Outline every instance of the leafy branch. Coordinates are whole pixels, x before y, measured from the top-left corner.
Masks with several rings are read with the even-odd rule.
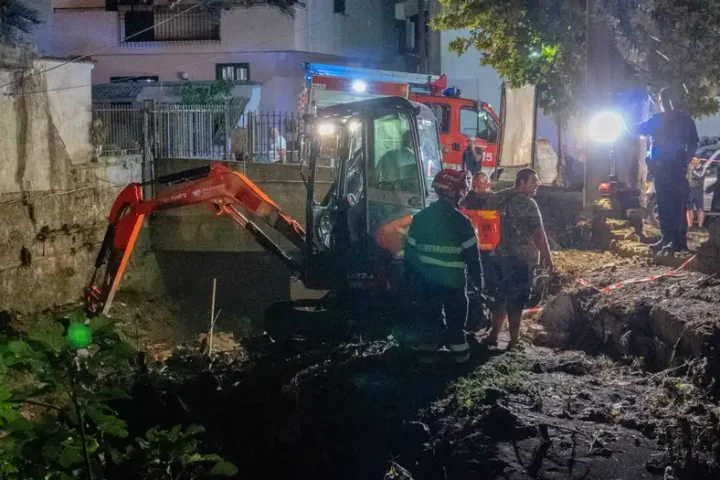
[[[129,472],[144,479],[168,477],[152,476],[158,465],[165,465],[165,470],[173,472],[172,480],[233,475],[236,471],[235,467],[218,456],[200,453],[202,427],[190,426],[184,433],[180,425],[167,432],[156,427],[147,432],[144,438],[129,439],[128,424],[112,406],[129,398],[127,379],[133,371],[134,349],[120,338],[111,320],[103,317],[87,319],[80,313],[58,322],[46,322],[32,329],[21,339],[0,338],[0,466],[0,477],[9,480],[36,478],[67,480],[81,475],[88,480],[98,477],[110,479],[114,471]],[[31,415],[28,411],[29,406],[36,407]]]

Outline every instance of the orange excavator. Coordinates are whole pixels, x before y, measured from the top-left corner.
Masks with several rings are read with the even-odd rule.
[[[243,227],[265,248],[277,256],[313,295],[273,305],[266,314],[266,330],[275,339],[297,335],[303,325],[302,319],[318,316],[310,314],[341,312],[344,319],[370,318],[379,319],[391,315],[399,305],[399,282],[405,233],[413,215],[429,202],[429,172],[434,172],[441,163],[437,122],[429,107],[398,97],[386,97],[326,107],[305,118],[305,126],[300,138],[301,158],[307,190],[306,223],[303,227],[286,214],[246,176],[219,163],[158,178],[151,183],[170,186],[170,190],[153,198],[143,199],[143,184],[133,183],[124,188],[112,205],[108,228],[95,264],[95,270],[87,292],[86,307],[89,315],[107,314],[145,217],[157,211],[204,203],[220,215],[226,215]],[[316,173],[320,163],[330,164],[335,171],[335,181],[322,199],[316,198]],[[286,240],[274,239],[263,230],[262,225],[272,228]]]

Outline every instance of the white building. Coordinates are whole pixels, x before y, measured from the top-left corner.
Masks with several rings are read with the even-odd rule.
[[[90,56],[95,63],[92,80],[94,84],[125,80],[156,82],[192,80],[208,81],[217,79],[246,80],[262,84],[260,108],[272,110],[295,110],[303,81],[302,62],[321,62],[390,69],[402,68],[404,61],[398,46],[398,30],[393,15],[393,3],[386,0],[366,0],[362,2],[338,0],[308,0],[296,3],[294,17],[269,7],[260,0],[254,7],[210,11],[197,4],[200,0],[184,0],[174,7],[171,0],[51,0],[51,8],[35,0],[36,7],[46,10],[47,22],[38,30],[37,41],[40,53],[56,56]]]

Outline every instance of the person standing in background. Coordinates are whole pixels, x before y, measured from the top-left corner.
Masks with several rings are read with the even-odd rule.
[[[687,221],[685,213],[689,187],[686,175],[688,166],[696,151],[699,141],[695,122],[687,113],[679,109],[679,95],[672,89],[666,88],[659,93],[661,112],[652,116],[649,120],[636,126],[633,133],[651,137],[652,141],[651,155],[646,163],[655,181],[656,192],[662,239],[649,247],[652,252],[668,253],[687,250]]]
[[[473,177],[482,170],[482,152],[476,145],[476,138],[472,136],[468,136],[467,145],[466,149],[463,153],[462,159],[463,163],[463,170],[470,173],[470,177]]]

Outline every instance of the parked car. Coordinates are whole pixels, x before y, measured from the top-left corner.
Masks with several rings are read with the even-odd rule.
[[[719,214],[710,212],[713,198],[713,194],[717,180],[718,168],[720,160],[720,143],[717,143],[699,148],[696,153],[696,157],[700,160],[697,168],[701,169],[701,173],[704,174],[703,188],[704,194],[703,209],[706,213],[706,217]],[[648,221],[655,225],[659,225],[659,219],[654,182],[649,179],[649,186],[647,191],[648,201],[647,205],[648,217]]]

